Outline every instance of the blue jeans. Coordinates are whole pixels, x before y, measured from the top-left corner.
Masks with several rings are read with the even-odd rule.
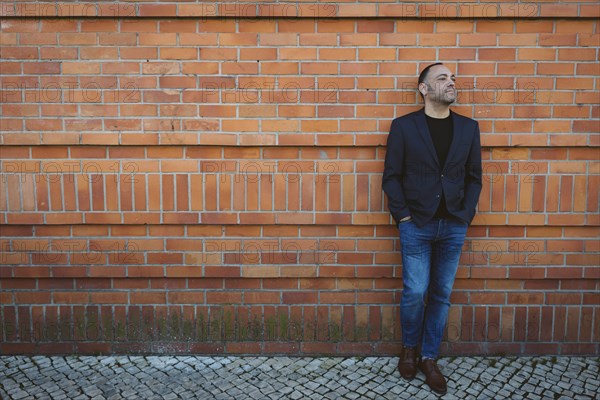
[[[421,357],[433,359],[437,358],[446,323],[450,304],[449,300],[468,226],[465,222],[447,219],[433,219],[422,227],[418,227],[412,220],[399,224],[402,259],[403,290],[401,300],[401,320],[403,343],[405,347],[416,347],[421,345]]]

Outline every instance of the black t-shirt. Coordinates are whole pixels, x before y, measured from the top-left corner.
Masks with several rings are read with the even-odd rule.
[[[443,170],[453,137],[453,128],[452,113],[448,117],[440,119],[431,117],[426,115],[427,124],[440,165]],[[442,193],[441,201],[434,217],[437,218],[447,218],[451,217],[447,209],[444,196]]]

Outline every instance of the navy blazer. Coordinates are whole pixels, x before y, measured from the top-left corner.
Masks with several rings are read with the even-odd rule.
[[[441,201],[441,195],[445,196],[448,212],[455,217],[469,224],[474,217],[482,185],[481,151],[479,126],[476,121],[452,112],[453,124],[453,139],[450,146],[445,165],[440,165],[427,124],[424,109],[393,119],[388,138],[382,183],[383,189],[387,197],[389,209],[396,223],[410,215],[417,226],[422,226],[432,219]]]

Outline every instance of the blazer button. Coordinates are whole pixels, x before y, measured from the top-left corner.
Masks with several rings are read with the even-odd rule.
[[[440,197],[439,193],[438,195],[436,195],[437,198],[441,198]]]

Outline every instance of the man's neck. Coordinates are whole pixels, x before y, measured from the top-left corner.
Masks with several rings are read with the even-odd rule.
[[[448,117],[450,113],[449,105],[425,102],[425,114],[430,117],[435,118],[442,119]]]

